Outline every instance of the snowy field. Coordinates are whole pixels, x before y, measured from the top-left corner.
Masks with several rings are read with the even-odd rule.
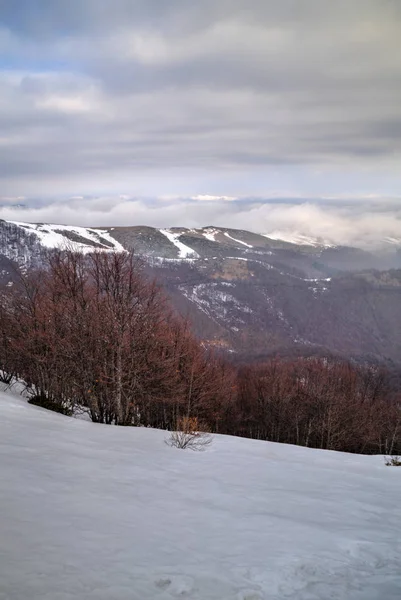
[[[286,600],[401,600],[401,469],[386,467],[382,458],[348,455],[220,436],[203,454],[167,447],[164,432],[146,429],[116,428],[68,418],[33,407],[15,395],[0,393],[0,600],[168,600],[177,598],[193,600]]]

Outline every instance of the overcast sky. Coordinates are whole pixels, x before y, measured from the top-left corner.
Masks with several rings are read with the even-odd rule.
[[[401,0],[122,0],[0,0],[0,194],[3,204],[25,203],[27,210],[0,209],[0,217],[39,220],[54,220],[92,224],[206,225],[215,220],[259,230],[281,227],[304,228],[314,219],[320,235],[343,220],[342,229],[360,223],[363,231],[383,228],[383,234],[401,234],[400,208],[401,188]]]

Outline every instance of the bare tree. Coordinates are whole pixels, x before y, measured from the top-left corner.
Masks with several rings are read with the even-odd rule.
[[[24,273],[15,285],[0,292],[0,368],[3,378],[18,377],[24,381],[35,402],[66,412],[86,410],[94,421],[107,424],[148,426],[174,431],[167,443],[183,448],[202,449],[210,443],[209,431],[326,449],[397,456],[401,453],[401,398],[387,389],[384,374],[377,369],[361,367],[344,361],[314,358],[291,360],[274,359],[261,364],[236,368],[204,348],[194,336],[188,322],[174,314],[161,287],[145,277],[142,262],[130,253],[99,253],[84,255],[68,251],[48,255],[46,270]]]

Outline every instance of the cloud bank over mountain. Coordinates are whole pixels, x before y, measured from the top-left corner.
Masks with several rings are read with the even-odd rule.
[[[171,227],[175,226],[196,227],[212,225],[242,229],[268,234],[297,233],[341,245],[354,245],[366,248],[391,243],[391,237],[401,241],[401,203],[399,198],[346,198],[342,197],[310,199],[298,198],[231,198],[206,196],[194,198],[183,197],[143,198],[109,195],[111,196],[60,198],[53,200],[45,200],[17,198],[13,200],[9,198],[0,199],[0,218],[15,221],[58,223],[89,226],[147,225],[158,227]]]

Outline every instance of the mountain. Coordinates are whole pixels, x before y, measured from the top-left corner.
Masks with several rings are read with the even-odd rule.
[[[0,280],[6,285],[12,276],[12,264],[39,266],[45,250],[68,247],[84,252],[96,250],[117,251],[132,249],[146,260],[146,271],[163,283],[176,308],[191,320],[195,331],[207,344],[226,351],[236,360],[258,358],[276,353],[283,355],[337,354],[361,360],[401,365],[401,253],[395,244],[387,251],[368,251],[352,247],[328,246],[313,240],[308,243],[298,238],[298,244],[247,231],[210,226],[196,229],[179,228],[125,227],[89,228],[48,224],[34,224],[0,221]]]

